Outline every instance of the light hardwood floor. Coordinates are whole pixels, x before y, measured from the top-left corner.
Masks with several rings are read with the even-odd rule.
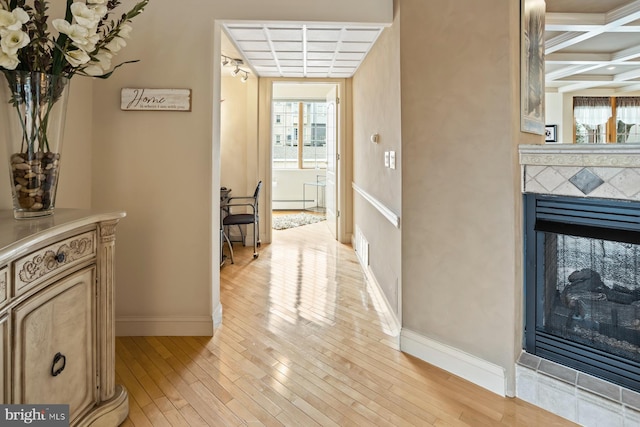
[[[323,222],[294,229],[274,231],[273,244],[261,246],[259,259],[252,260],[252,248],[235,244],[236,264],[226,264],[221,271],[221,294],[224,321],[213,337],[117,337],[117,380],[129,389],[130,414],[124,426],[411,426],[569,426],[573,424],[517,399],[503,398],[397,350],[396,338],[385,333],[387,328],[371,299],[362,272],[351,247],[331,241]]]

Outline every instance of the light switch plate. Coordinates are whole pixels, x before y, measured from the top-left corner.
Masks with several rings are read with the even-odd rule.
[[[396,160],[395,151],[390,151],[389,154],[389,167],[392,169],[396,169]]]
[[[390,167],[390,152],[386,151],[384,154],[384,164],[386,168]]]

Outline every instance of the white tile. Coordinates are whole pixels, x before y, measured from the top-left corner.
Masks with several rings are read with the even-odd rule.
[[[580,197],[585,197],[585,194],[580,191],[576,186],[571,183],[567,181],[559,185],[553,192],[553,194],[560,195]]]
[[[557,166],[555,167],[554,167],[557,172],[561,174],[564,178],[568,180],[581,170],[583,167],[558,166]]]
[[[521,366],[516,366],[516,396],[521,399],[535,405],[537,404],[537,375],[535,371]]]
[[[610,180],[610,184],[623,193],[627,196],[633,196],[637,194],[640,190],[640,175],[633,169],[627,169],[622,172]]]
[[[555,414],[573,421],[577,421],[577,400],[575,387],[554,379],[540,375],[538,378],[537,400],[539,406]]]
[[[586,427],[623,427],[622,405],[616,403],[612,401],[599,397],[587,392],[578,391],[578,415],[577,422]]]
[[[635,411],[627,407],[626,406],[623,413],[624,415],[623,423],[624,427],[640,427],[640,412]]]
[[[565,178],[553,168],[547,168],[536,176],[536,181],[542,185],[548,191],[552,191],[562,183],[566,182]]]
[[[599,198],[625,199],[628,197],[627,196],[614,187],[610,183],[605,183],[590,193],[588,197]]]
[[[623,168],[607,167],[590,167],[589,169],[595,174],[605,181],[607,181],[611,179],[624,170]]]
[[[547,190],[535,180],[530,180],[525,183],[525,192],[544,194],[548,194],[548,190]]]
[[[547,166],[526,165],[525,164],[526,175],[532,177],[534,177],[547,168]]]

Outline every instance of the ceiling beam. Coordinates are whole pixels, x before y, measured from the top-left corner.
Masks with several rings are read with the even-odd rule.
[[[546,41],[545,46],[545,52],[552,53],[571,46],[594,37],[601,34],[623,26],[629,23],[640,19],[640,0],[636,0],[612,10],[604,14],[604,25],[596,26],[593,30],[584,32],[571,31],[552,38]]]

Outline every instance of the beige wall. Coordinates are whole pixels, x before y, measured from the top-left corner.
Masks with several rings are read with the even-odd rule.
[[[255,113],[257,102],[257,93],[258,79],[253,76],[246,83],[242,83],[240,78],[230,77],[223,77],[221,83],[221,114],[220,127],[221,163],[220,167],[221,185],[231,188],[235,196],[252,194],[256,184],[252,178],[250,182],[247,175],[250,171],[252,176],[256,173],[255,164],[257,141],[257,118]]]
[[[396,13],[393,25],[384,31],[353,78],[353,133],[354,137],[353,180],[355,184],[396,214],[401,215],[403,158],[402,153],[400,80],[400,26],[399,17]],[[361,230],[369,245],[370,269],[396,315],[400,317],[399,306],[399,295],[402,264],[401,237],[401,230],[392,225],[372,204],[356,193],[354,197],[354,222]],[[397,168],[393,170],[384,166],[384,155],[386,151],[396,151]],[[379,134],[379,141],[376,145],[370,141],[370,136],[375,133]]]
[[[151,2],[146,11],[135,20],[132,38],[117,60],[140,59],[139,63],[126,65],[106,81],[96,81],[93,86],[93,135],[92,206],[126,209],[128,216],[119,226],[116,310],[118,334],[211,334],[211,315],[220,316],[219,295],[217,231],[219,218],[218,199],[220,160],[220,111],[219,52],[220,28],[215,21],[224,19],[370,22],[390,22],[391,9],[389,0],[326,1],[301,4],[293,0],[260,1],[248,0],[241,2],[183,0],[177,8],[170,2]],[[192,112],[125,112],[119,110],[119,95],[121,87],[191,88],[193,95]],[[247,164],[249,182],[265,172],[248,155]],[[257,116],[258,103],[253,103],[247,117]],[[133,5],[133,0],[125,0],[125,5]]]
[[[402,181],[403,327],[504,368],[513,387],[514,356],[519,348],[522,277],[521,264],[522,242],[517,145],[527,138],[519,133],[519,47],[519,3],[500,0],[429,2],[418,0],[402,0],[400,8],[403,160]]]

